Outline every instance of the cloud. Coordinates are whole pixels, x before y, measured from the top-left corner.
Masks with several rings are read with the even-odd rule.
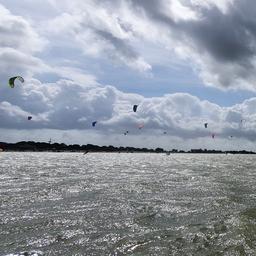
[[[105,2],[100,3],[96,1],[89,1],[85,2],[79,1],[75,3],[66,3],[67,7],[63,9],[64,13],[49,21],[46,26],[46,34],[50,33],[54,36],[60,36],[76,44],[81,49],[84,54],[98,58],[106,58],[112,61],[113,65],[125,65],[132,69],[142,72],[150,72],[152,68],[136,50],[133,46],[133,37],[131,28],[129,28],[129,24],[127,24],[120,19],[119,15],[113,15],[111,7],[103,4]],[[64,0],[63,6],[65,6],[65,2]]]
[[[224,141],[230,134],[242,141],[253,141],[255,137],[256,116],[254,112],[256,104],[256,99],[252,98],[234,106],[224,107],[185,93],[178,93],[148,98],[138,94],[126,93],[111,85],[105,85],[104,81],[99,82],[96,76],[87,71],[91,66],[90,59],[95,57],[97,64],[91,70],[105,71],[110,66],[125,66],[140,72],[154,72],[154,65],[168,65],[168,56],[174,53],[185,62],[191,65],[207,85],[223,88],[255,90],[255,32],[254,13],[256,6],[252,0],[220,0],[216,1],[178,0],[144,0],[100,1],[96,0],[58,1],[50,0],[48,7],[52,9],[47,20],[47,14],[40,16],[40,23],[36,23],[31,15],[32,20],[16,15],[0,4],[0,68],[1,82],[6,84],[11,74],[19,74],[25,77],[25,84],[11,89],[6,86],[0,88],[0,128],[5,129],[16,129],[34,131],[41,129],[66,132],[73,131],[75,139],[85,131],[98,141],[102,138],[118,143],[123,140],[119,137],[128,129],[131,143],[143,142],[151,139],[164,141],[163,131],[178,144],[205,141],[209,140],[211,133],[215,133],[217,139]],[[154,57],[154,64],[150,62],[149,53],[152,49],[166,56]],[[63,59],[57,59],[54,46],[66,58],[64,63]],[[78,57],[75,61],[69,54],[75,49]],[[138,113],[132,111],[132,104],[139,104]],[[91,121],[99,121],[94,129],[91,125]],[[29,114],[34,116],[30,123],[26,118]],[[208,130],[203,127],[205,122],[209,123]],[[144,125],[143,129],[137,129],[140,124]],[[176,63],[172,58],[169,63]]]
[[[35,129],[42,128],[46,129],[94,131],[104,134],[108,133],[112,135],[124,133],[123,131],[129,130],[131,135],[139,135],[151,136],[167,132],[168,136],[173,136],[184,140],[204,138],[209,138],[213,132],[220,138],[228,138],[230,135],[245,139],[254,140],[256,133],[254,130],[256,123],[256,116],[254,112],[256,104],[256,98],[251,99],[230,107],[222,107],[218,105],[185,93],[168,94],[161,97],[146,98],[140,95],[124,93],[112,86],[104,86],[96,84],[80,84],[73,81],[61,79],[55,83],[42,83],[36,79],[31,79],[21,86],[16,86],[15,90],[9,89],[2,100],[0,106],[1,112],[0,116],[1,120],[0,127],[5,128]],[[131,107],[135,104],[139,104],[138,109],[135,114]],[[27,115],[33,115],[33,120],[29,122],[27,120]],[[98,121],[94,129],[91,124],[94,121]],[[206,121],[208,124],[208,129],[203,128]],[[142,130],[138,129],[141,124],[145,125]]]
[[[57,65],[54,63],[47,62],[38,56],[49,46],[49,41],[44,37],[39,35],[36,28],[32,27],[31,22],[22,17],[13,14],[2,5],[0,3],[0,19],[1,23],[0,28],[0,78],[1,83],[7,85],[9,78],[16,75],[21,75],[26,80],[39,75],[46,75],[53,74],[58,77],[71,79],[81,84],[86,83],[96,84],[96,78],[92,75],[90,75],[80,68],[69,66]],[[36,92],[35,87],[32,92],[40,94],[40,92]],[[7,89],[1,87],[0,91]]]
[[[18,106],[10,104],[10,103],[5,101],[0,103],[0,112],[1,110],[0,118],[1,116],[3,121],[1,127],[4,128],[14,128],[16,129],[24,127],[24,120],[28,120],[28,116],[31,116],[31,113],[25,111]],[[45,121],[47,120],[47,116],[44,114],[39,114],[33,116],[33,122],[36,123],[40,122]]]
[[[66,66],[58,66],[51,69],[51,72],[55,73],[62,77],[62,78],[71,79],[75,82],[79,83],[80,84],[90,84],[95,85],[97,84],[97,80],[96,77],[90,74],[85,73],[85,71],[78,68]]]
[[[0,5],[0,70],[1,84],[7,84],[8,78],[15,75],[30,76],[36,73],[48,72],[49,68],[41,59],[35,56],[39,52],[43,50],[47,43],[47,40],[39,36],[32,27],[29,22],[22,17],[14,15],[2,5]]]
[[[0,5],[1,24],[5,24],[0,27],[0,45],[2,52],[11,49],[23,54],[28,59],[34,57],[31,61],[33,67],[40,67],[36,69],[24,65],[24,74],[29,67],[33,73],[47,69],[50,65],[42,66],[42,60],[33,56],[36,52],[42,51],[47,44],[50,49],[53,45],[54,40],[68,51],[68,49],[77,48],[85,55],[101,60],[111,60],[111,65],[124,65],[140,72],[154,72],[153,64],[166,65],[166,57],[158,58],[158,63],[150,63],[147,53],[151,49],[159,49],[176,53],[178,57],[190,65],[201,78],[206,85],[213,86],[223,89],[236,89],[255,90],[254,82],[255,78],[256,59],[254,10],[256,9],[256,4],[251,0],[220,0],[216,1],[178,0],[159,1],[149,0],[136,1],[132,0],[115,1],[103,0],[105,1],[90,0],[85,2],[80,0],[74,2],[66,1],[58,2],[52,0],[48,2],[49,20],[41,20],[36,29],[43,37],[38,35],[27,20],[22,17],[13,15],[4,7]],[[23,68],[23,63],[19,66]]]
[[[220,88],[246,89],[255,90],[254,82],[255,78],[255,59],[256,55],[255,40],[255,32],[254,11],[256,7],[255,2],[251,0],[225,1],[159,1],[135,1],[131,0],[133,4],[139,11],[143,10],[149,20],[155,20],[155,26],[168,28],[170,40],[175,43],[171,47],[183,58],[190,61],[192,65],[197,65],[197,70],[206,85],[216,86]],[[188,13],[193,11],[194,15],[186,16],[188,19],[179,19],[172,14],[172,10],[167,3],[178,3],[189,10]]]
[[[0,36],[1,34],[0,41],[0,46],[3,47],[12,48],[24,52],[30,52],[28,53],[34,52],[41,51],[45,45],[46,41],[39,37],[37,33],[33,29],[29,23],[23,18],[19,16],[12,15],[9,10],[7,10],[4,6],[0,5]]]
[[[255,31],[254,12],[256,5],[253,0],[220,0],[216,1],[210,0],[203,1],[191,0],[170,0],[166,1],[144,0],[138,1],[134,0],[112,1],[107,0],[101,1],[95,0],[70,2],[64,0],[61,5],[55,0],[55,5],[62,14],[47,22],[45,30],[50,36],[61,37],[66,41],[70,41],[70,48],[73,43],[85,54],[100,59],[104,58],[110,59],[116,65],[125,65],[132,69],[142,72],[154,72],[154,67],[146,55],[150,48],[159,49],[176,53],[178,57],[190,65],[201,78],[205,84],[223,89],[235,89],[256,90],[254,85],[256,64]],[[159,60],[158,65],[167,65],[163,55],[163,61]]]
[[[34,57],[30,54],[25,53],[12,48],[4,47],[0,47],[0,67],[1,71],[0,72],[2,81],[8,81],[8,78],[14,75],[21,74],[27,76],[31,76],[35,73],[41,73],[48,72],[52,69],[49,66],[45,65],[43,61],[38,58]]]

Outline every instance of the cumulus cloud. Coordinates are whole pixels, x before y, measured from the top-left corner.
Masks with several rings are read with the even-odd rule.
[[[78,83],[82,85],[83,84],[87,84],[85,85],[91,84],[95,85],[97,84],[97,80],[96,77],[90,74],[85,73],[85,71],[78,68],[76,68],[68,66],[59,66],[52,68],[50,71],[57,74],[63,78],[70,79],[74,80],[73,81]]]
[[[37,80],[32,79],[23,86],[16,87],[10,94],[5,93],[5,100],[2,100],[0,107],[1,128],[10,128],[35,129],[42,128],[47,129],[70,130],[79,130],[96,131],[103,134],[121,134],[128,129],[131,135],[142,135],[146,136],[167,134],[181,139],[188,139],[209,138],[213,132],[218,138],[228,138],[228,136],[234,136],[254,141],[256,133],[254,130],[256,123],[256,116],[254,111],[256,104],[256,99],[253,98],[231,107],[222,107],[218,105],[185,93],[168,94],[161,97],[146,98],[140,95],[124,93],[111,86],[101,86],[97,84],[79,84],[69,80],[60,80],[55,83],[44,84]],[[135,114],[131,107],[135,104],[139,104],[138,109]],[[33,115],[33,120],[28,122],[27,115]],[[97,125],[94,129],[91,125],[93,121],[97,121]],[[208,124],[208,129],[203,128],[206,121]],[[140,124],[143,124],[143,129],[139,129]]]

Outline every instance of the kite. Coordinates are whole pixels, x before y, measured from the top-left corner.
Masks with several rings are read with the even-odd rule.
[[[133,105],[133,112],[136,112],[138,107],[138,105]]]
[[[15,87],[15,83],[14,83],[17,78],[21,83],[24,83],[24,79],[20,76],[14,76],[16,77],[11,77],[9,80],[9,85],[12,89],[13,88]]]
[[[139,124],[138,127],[140,129],[142,129],[144,126],[144,124]]]

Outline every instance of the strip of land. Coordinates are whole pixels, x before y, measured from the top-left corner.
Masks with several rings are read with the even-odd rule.
[[[161,148],[150,149],[146,148],[125,147],[103,146],[94,145],[90,144],[84,145],[73,144],[71,145],[67,145],[63,143],[48,143],[44,142],[24,141],[14,143],[0,142],[0,150],[3,151],[31,152],[81,152],[85,153],[94,152],[116,152],[123,153],[121,152],[130,153],[140,152],[147,153],[167,153],[165,154],[174,153],[184,153],[215,154],[256,154],[255,152],[251,151],[242,150],[238,151],[226,151],[218,150],[196,149],[192,149],[187,151],[174,149],[170,150],[165,150]]]

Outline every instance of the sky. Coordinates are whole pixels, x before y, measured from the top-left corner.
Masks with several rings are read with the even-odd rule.
[[[144,147],[157,148],[155,147],[186,149],[194,148],[248,150],[256,150],[256,8],[256,2],[252,0],[76,0],[0,0],[0,141],[14,142],[25,140],[63,142],[69,144],[89,144]],[[23,76],[25,83],[17,81],[14,89],[8,87],[8,79],[17,75]],[[134,104],[139,105],[136,114],[131,109]],[[92,127],[92,121],[97,121],[96,127]],[[27,116],[32,116],[32,120],[27,120]],[[204,123],[208,123],[208,127],[204,128]]]

